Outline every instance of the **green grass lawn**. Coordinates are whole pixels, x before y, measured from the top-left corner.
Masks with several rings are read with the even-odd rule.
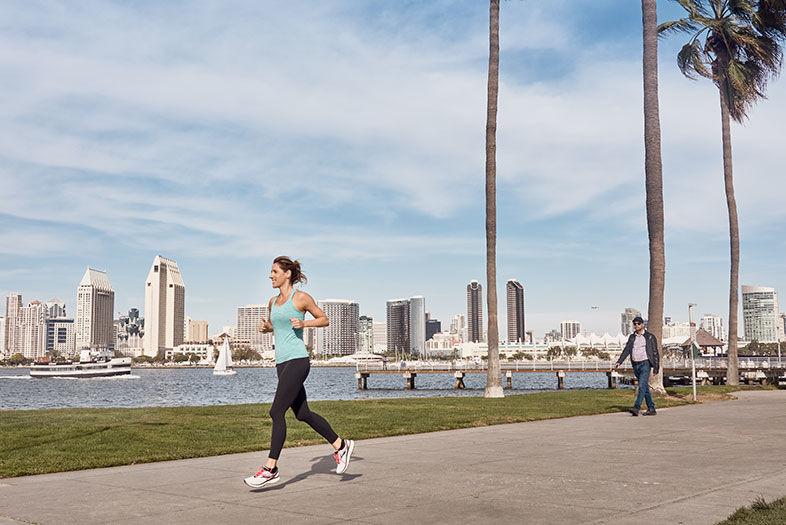
[[[782,524],[786,523],[786,497],[768,503],[762,499],[757,500],[749,507],[744,507],[738,510],[728,518],[717,525],[767,525]]]
[[[269,404],[224,405],[226,406],[111,409],[0,410],[0,477],[8,477],[262,450],[267,450],[272,425],[268,416]],[[584,415],[618,412],[632,406],[633,391],[624,389],[559,391],[510,396],[500,399],[462,397],[310,402],[311,408],[328,419],[340,435],[360,439]],[[305,424],[295,420],[289,411],[286,447],[321,443],[322,439]],[[659,409],[689,403],[683,388],[668,389],[674,395],[656,400]],[[699,394],[723,397],[730,387],[702,387]]]

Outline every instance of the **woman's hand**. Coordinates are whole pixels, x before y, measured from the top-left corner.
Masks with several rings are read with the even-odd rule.
[[[301,329],[305,328],[305,321],[297,318],[292,318],[290,319],[293,329]]]
[[[273,330],[272,324],[270,320],[262,320],[257,326],[258,331],[265,333],[272,332]]]

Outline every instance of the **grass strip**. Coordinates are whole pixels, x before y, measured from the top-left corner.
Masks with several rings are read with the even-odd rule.
[[[757,499],[751,506],[740,508],[725,520],[717,525],[763,525],[782,524],[786,523],[786,497],[768,503],[762,498]]]
[[[198,407],[54,409],[0,411],[0,477],[9,477],[263,450],[268,448],[272,424],[268,416],[269,404],[245,404]],[[430,432],[435,431],[624,411],[631,406],[633,395],[631,389],[558,391],[509,396],[499,399],[486,399],[478,397],[412,398],[340,401],[317,401],[308,403],[312,409],[328,419],[340,435],[360,439]],[[322,438],[288,412],[286,447],[320,444]],[[662,408],[689,403],[690,397],[678,389],[668,389],[672,395],[658,399],[657,406]],[[701,387],[700,395],[727,396],[725,387]]]

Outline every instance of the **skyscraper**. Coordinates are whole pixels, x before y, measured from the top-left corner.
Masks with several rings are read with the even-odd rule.
[[[387,347],[387,326],[386,322],[379,322],[375,321],[373,324],[373,328],[374,340],[373,344],[375,352],[385,351]]]
[[[426,340],[431,340],[434,335],[441,332],[441,322],[436,319],[428,319],[426,323]]]
[[[350,355],[356,353],[358,349],[359,328],[359,305],[356,301],[337,299],[319,300],[319,306],[326,314],[330,322],[329,326],[319,329],[315,333],[315,352],[324,356],[333,356]]]
[[[506,284],[507,306],[507,338],[508,342],[525,342],[526,337],[525,322],[524,288],[522,284],[515,279],[509,279]]]
[[[204,320],[196,320],[190,319],[188,326],[188,342],[197,343],[207,343],[209,338],[208,334],[209,330],[208,321]]]
[[[6,351],[5,346],[5,317],[0,315],[0,355],[4,355]]]
[[[408,299],[393,299],[386,302],[387,316],[387,350],[402,353],[410,353],[410,303]]]
[[[425,298],[422,296],[414,296],[409,299],[410,306],[409,310],[410,314],[410,352],[416,357],[423,355],[426,338],[426,319]]]
[[[621,326],[620,330],[623,335],[627,336],[632,333],[632,322],[635,317],[641,316],[641,312],[634,308],[625,308],[621,315]]]
[[[483,301],[482,287],[478,281],[474,280],[467,285],[467,338],[469,342],[482,342],[483,338],[483,310],[482,299]]]
[[[97,348],[114,349],[113,331],[114,293],[108,277],[106,273],[88,267],[77,289],[77,302],[74,328],[76,349]]]
[[[560,333],[563,340],[567,340],[572,339],[581,333],[581,324],[576,321],[567,320],[569,321],[562,321],[560,324]]]
[[[45,304],[48,311],[48,317],[51,319],[59,318],[63,318],[67,317],[66,310],[65,302],[60,299],[53,298],[48,301]]]
[[[742,290],[743,313],[745,336],[747,340],[756,340],[760,342],[776,342],[778,337],[779,308],[777,294],[774,288],[743,285]]]
[[[75,343],[74,320],[61,317],[47,319],[46,324],[46,352],[51,353],[55,352],[63,356],[69,356],[75,354]]]
[[[237,308],[237,322],[235,335],[235,339],[239,341],[247,341],[256,352],[269,352],[273,350],[273,341],[272,332],[264,333],[258,330],[259,324],[264,320],[269,318],[268,304],[253,304]]]
[[[374,326],[373,319],[368,316],[360,316],[359,321],[359,351],[362,352],[370,353],[374,351]]]
[[[721,316],[714,314],[706,314],[701,318],[700,327],[709,333],[718,340],[722,341],[726,341],[726,332],[723,323],[723,319]]]
[[[154,260],[146,280],[145,295],[145,314],[144,355],[155,357],[159,351],[171,350],[183,343],[184,335],[183,331],[185,312],[185,288],[183,279],[177,263],[173,260],[157,255]]]
[[[6,301],[5,329],[4,342],[5,355],[12,355],[19,352],[19,327],[18,329],[20,310],[22,307],[22,295],[18,293],[12,293],[7,296]]]
[[[18,347],[17,352],[22,353],[27,359],[36,359],[45,355],[46,351],[46,326],[48,311],[45,305],[35,299],[28,306],[19,308],[19,312],[17,328],[18,332]]]

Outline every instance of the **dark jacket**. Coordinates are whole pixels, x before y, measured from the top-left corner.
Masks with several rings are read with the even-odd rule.
[[[646,342],[646,352],[648,360],[652,368],[652,373],[658,373],[660,357],[658,349],[658,345],[656,337],[645,329],[644,335]],[[632,351],[636,335],[634,331],[630,336],[617,362],[620,365],[629,355],[631,359],[631,363],[633,363],[632,355]]]

